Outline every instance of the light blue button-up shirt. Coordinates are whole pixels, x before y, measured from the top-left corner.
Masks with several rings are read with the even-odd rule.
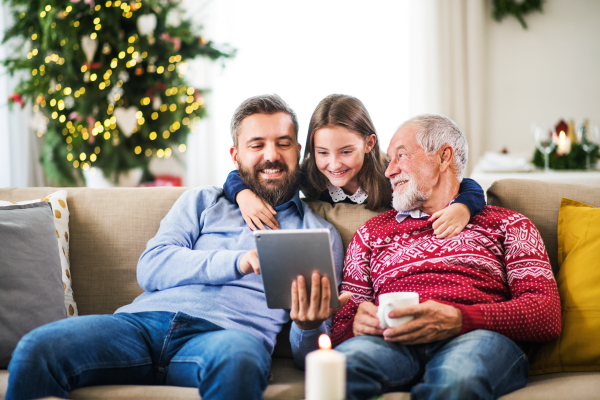
[[[239,269],[239,259],[248,251],[256,248],[253,234],[244,221],[238,206],[226,199],[221,188],[208,186],[187,190],[177,201],[163,220],[155,237],[148,242],[147,248],[138,261],[137,274],[139,284],[145,292],[136,298],[132,304],[119,308],[116,313],[132,313],[153,311],[182,312],[192,316],[205,319],[225,329],[236,329],[248,332],[260,339],[269,352],[273,351],[277,335],[284,324],[290,320],[289,310],[268,309],[261,277],[253,273],[244,276]],[[332,225],[314,213],[299,197],[297,192],[293,199],[278,207],[276,216],[280,229],[329,229],[332,244],[338,283],[341,279],[343,263],[343,245],[338,232]],[[327,320],[321,327],[313,330],[302,331],[293,323],[290,335],[294,357],[299,366],[303,366],[304,355],[317,347],[317,338],[322,333],[329,333],[331,322]]]

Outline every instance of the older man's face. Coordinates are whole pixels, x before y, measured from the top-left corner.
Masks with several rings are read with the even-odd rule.
[[[280,112],[273,114],[254,114],[247,117],[242,121],[238,138],[238,148],[232,147],[230,152],[233,160],[240,173],[240,177],[251,190],[265,201],[273,206],[277,206],[291,199],[297,190],[299,181],[299,170],[298,166],[300,146],[297,142],[292,119],[288,114]]]
[[[420,208],[430,198],[433,187],[437,184],[439,177],[439,170],[436,164],[434,155],[426,155],[425,151],[416,141],[416,130],[412,125],[407,125],[399,130],[393,137],[387,151],[390,162],[385,174],[390,179],[393,190],[393,207],[399,211],[406,211]]]

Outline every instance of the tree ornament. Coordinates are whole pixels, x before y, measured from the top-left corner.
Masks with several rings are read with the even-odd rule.
[[[112,49],[109,43],[104,43],[102,50],[102,53],[106,55],[110,54],[112,50]]]
[[[128,108],[120,107],[116,108],[113,113],[116,119],[117,124],[125,136],[128,138],[132,135],[137,125],[137,120],[136,115],[139,110],[136,106],[132,106]]]
[[[164,33],[161,35],[161,39],[165,41],[170,42],[173,44],[174,51],[179,51],[181,47],[181,39],[177,37],[171,37],[168,33]]]
[[[38,111],[39,112],[35,112],[30,120],[29,125],[31,129],[37,132],[41,132],[46,133],[47,131],[47,125],[46,118],[42,113]]]
[[[74,107],[75,103],[74,98],[71,96],[66,96],[64,100],[65,108],[70,109]]]
[[[161,98],[160,95],[155,95],[152,101],[152,108],[155,110],[159,110],[163,103]]]
[[[137,21],[137,25],[138,31],[141,35],[145,36],[151,33],[153,33],[157,25],[157,17],[155,13],[151,13],[138,17]]]
[[[123,82],[128,82],[130,77],[129,78],[129,74],[127,71],[123,70],[124,71],[119,72],[118,78]]]
[[[88,132],[91,134],[94,129],[96,122],[96,120],[90,115],[88,115],[86,119],[86,120],[88,124]]]
[[[84,0],[85,3],[90,5],[90,9],[93,9],[95,5],[95,1],[93,0]],[[78,3],[81,1],[79,0],[71,0],[72,3]]]
[[[89,36],[85,36],[81,38],[81,46],[86,57],[88,63],[91,64],[94,58],[96,52],[98,48],[98,41],[97,39],[93,39]]]
[[[109,93],[107,98],[109,103],[114,105],[118,100],[122,98],[124,91],[122,87],[118,86],[113,86]]]
[[[19,93],[13,93],[12,95],[8,97],[8,101],[10,105],[17,103],[21,105],[21,109],[25,107],[25,102],[22,97]]]

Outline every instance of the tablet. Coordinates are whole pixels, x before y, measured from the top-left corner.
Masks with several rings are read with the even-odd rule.
[[[268,307],[276,309],[291,309],[291,284],[298,275],[302,275],[307,283],[307,290],[310,299],[310,284],[313,270],[328,277],[330,281],[331,297],[331,307],[334,308],[339,306],[336,274],[335,274],[333,254],[330,239],[330,233],[328,229],[299,229],[293,230],[254,231],[254,233],[264,288]]]

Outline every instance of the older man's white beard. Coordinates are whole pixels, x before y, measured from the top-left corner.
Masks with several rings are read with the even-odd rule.
[[[391,180],[392,188],[393,190],[396,184],[403,181],[408,181],[402,185],[406,186],[401,194],[394,190],[393,193],[393,208],[397,211],[409,211],[421,207],[428,199],[428,197],[418,189],[415,181],[409,176],[396,176]]]

